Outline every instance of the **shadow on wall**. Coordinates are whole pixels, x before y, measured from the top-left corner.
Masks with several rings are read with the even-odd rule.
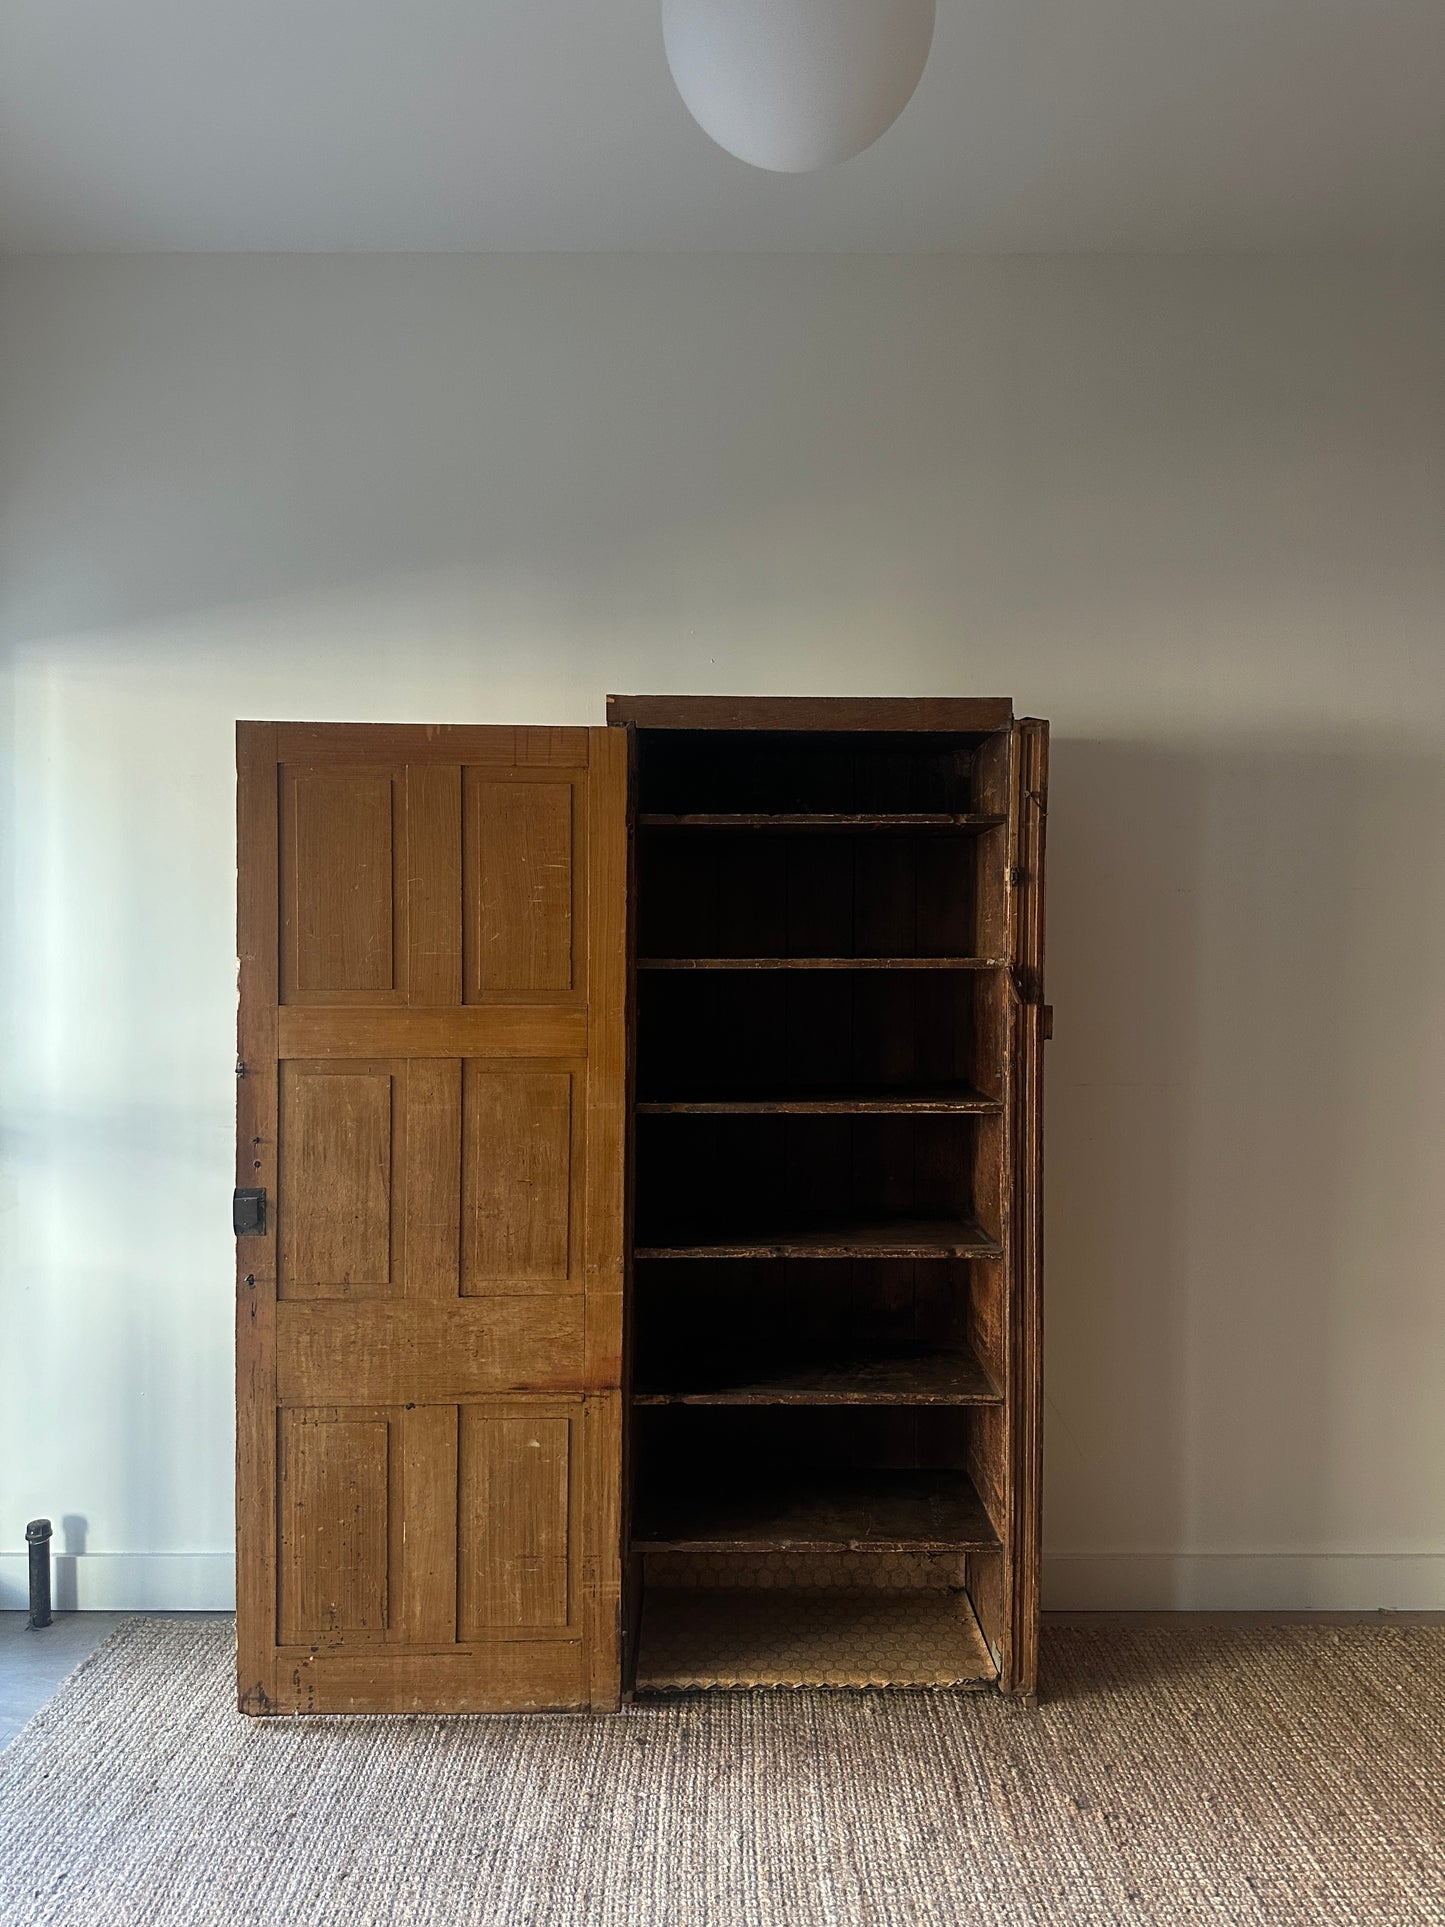
[[[66,1514],[60,1521],[60,1544],[53,1549],[53,1589],[55,1610],[72,1611],[78,1609],[78,1585],[77,1560],[85,1555],[89,1520],[84,1515]]]
[[[1445,1441],[1429,1382],[1445,1340],[1426,1206],[1438,1100],[1422,1045],[1438,995],[1420,960],[1439,949],[1438,840],[1445,793],[1439,761],[1393,743],[1193,743],[1177,748],[1063,739],[1054,742],[1049,857],[1049,993],[1057,1014],[1049,1061],[1046,1390],[1049,1605],[1103,1603],[1069,1593],[1071,1555],[1403,1551],[1420,1526],[1422,1483]],[[1362,1513],[1379,1531],[1376,1547],[1359,1543]],[[1173,1596],[1141,1603],[1190,1603],[1181,1572]],[[1393,1492],[1379,1468],[1401,1467]]]

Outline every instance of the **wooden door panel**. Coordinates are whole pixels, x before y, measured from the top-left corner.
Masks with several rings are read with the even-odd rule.
[[[351,1408],[331,1411],[299,1410],[282,1413],[278,1453],[281,1487],[280,1639],[284,1645],[383,1636],[388,1622],[389,1442],[388,1414]]]
[[[508,1398],[402,1406],[318,1405],[284,1408],[279,1415],[280,1531],[278,1645],[337,1650],[383,1642],[456,1647],[502,1638],[582,1638],[574,1547],[579,1534],[584,1399],[544,1402]]]
[[[363,1297],[385,1295],[395,1288],[397,1268],[392,1176],[406,1154],[399,1143],[404,1112],[396,1100],[397,1069],[405,1076],[407,1066],[363,1061],[340,1064],[288,1063],[280,1070],[280,1190],[283,1198],[304,1199],[304,1206],[279,1216],[279,1293],[286,1298]]]
[[[462,1147],[462,1289],[468,1296],[493,1292],[565,1292],[579,1288],[573,1281],[571,1202],[578,1187],[573,1166],[580,1161],[580,1119],[572,1094],[577,1075],[571,1068],[536,1068],[470,1060],[464,1065]]]
[[[626,868],[625,742],[618,732],[300,725],[239,726],[241,1007],[237,1182],[269,1187],[269,1232],[238,1240],[238,1633],[243,1710],[467,1710],[617,1704]]]
[[[405,842],[404,771],[393,768],[323,769],[303,767],[284,770],[281,785],[282,992],[284,1001],[395,1001],[400,995],[397,970],[402,906],[396,859]]]
[[[574,955],[574,899],[579,881],[573,862],[577,786],[568,781],[504,778],[472,767],[463,776],[466,829],[464,856],[468,925],[466,1001],[479,1002],[490,994],[571,992],[579,987]]]
[[[575,1624],[572,1543],[574,1420],[581,1417],[580,1402],[574,1413],[537,1407],[530,1411],[470,1404],[461,1408],[458,1465],[459,1560],[458,1631],[462,1640],[579,1630]]]

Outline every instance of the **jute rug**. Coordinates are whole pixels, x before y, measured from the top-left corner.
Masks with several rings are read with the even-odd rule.
[[[698,1698],[597,1718],[243,1720],[231,1710],[231,1639],[226,1625],[136,1620],[123,1627],[0,1758],[0,1918],[10,1927],[294,1927],[502,1927],[971,1927],[975,1923],[1098,1925],[1445,1923],[1445,1627],[1207,1629],[1056,1629],[1046,1636],[1047,1703],[1030,1716],[985,1696],[779,1692]]]

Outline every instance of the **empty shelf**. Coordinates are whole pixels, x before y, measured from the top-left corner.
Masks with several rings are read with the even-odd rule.
[[[972,1221],[920,1219],[885,1219],[844,1224],[830,1228],[712,1237],[691,1243],[676,1239],[666,1243],[637,1245],[636,1259],[804,1258],[946,1258],[1002,1256],[1002,1246]]]
[[[638,957],[638,971],[667,971],[886,970],[990,971],[1004,968],[1003,959],[953,956],[769,957]]]
[[[648,1586],[643,1611],[636,1682],[639,1693],[784,1687],[925,1687],[977,1689],[993,1685],[997,1672],[966,1594],[955,1590],[890,1591],[868,1588],[762,1590]]]
[[[634,1544],[639,1550],[746,1551],[950,1551],[996,1548],[998,1539],[968,1475],[954,1471],[812,1471],[786,1475],[782,1472],[737,1469],[729,1486],[682,1486],[641,1498]]]
[[[633,1398],[635,1405],[961,1405],[1000,1404],[1001,1395],[978,1361],[970,1353],[948,1353],[823,1363],[782,1373],[740,1373],[731,1382],[638,1392]]]
[[[643,828],[690,829],[771,830],[797,833],[877,831],[925,832],[978,832],[999,826],[1005,819],[1000,815],[969,812],[776,812],[715,812],[674,814],[642,813],[637,820]]]
[[[965,1085],[940,1085],[855,1092],[780,1093],[747,1097],[728,1096],[641,1100],[634,1106],[639,1115],[688,1114],[815,1114],[819,1115],[868,1114],[998,1113],[1003,1109],[1002,1100],[989,1097]]]

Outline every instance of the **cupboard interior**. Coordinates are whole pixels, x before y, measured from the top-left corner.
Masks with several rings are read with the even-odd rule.
[[[996,848],[1002,833],[997,825],[976,837],[930,830],[919,834],[847,823],[820,834],[789,825],[745,827],[643,825],[638,857],[638,949],[642,969],[683,968],[691,959],[903,959],[971,965],[995,960],[1001,934],[991,893],[977,891],[976,840]]]
[[[769,1247],[804,1238],[820,1242],[817,1256],[842,1255],[861,1238],[878,1248],[897,1242],[925,1252],[945,1242],[990,1252],[999,1246],[998,1200],[986,1183],[997,1163],[998,1115],[758,1114],[645,1115],[637,1120],[636,1243],[637,1253],[687,1249],[702,1257],[753,1242]]]
[[[1004,1002],[1007,737],[644,730],[637,731],[633,1300],[630,1354],[630,1648],[637,1692],[779,1685],[988,1686],[998,1672],[973,1602],[999,1598],[1007,1521]]]
[[[650,973],[638,982],[636,1096],[641,1114],[720,1101],[754,1106],[872,1097],[898,1108],[999,1108],[1002,1104],[999,988],[994,973],[967,971],[700,970]]]

